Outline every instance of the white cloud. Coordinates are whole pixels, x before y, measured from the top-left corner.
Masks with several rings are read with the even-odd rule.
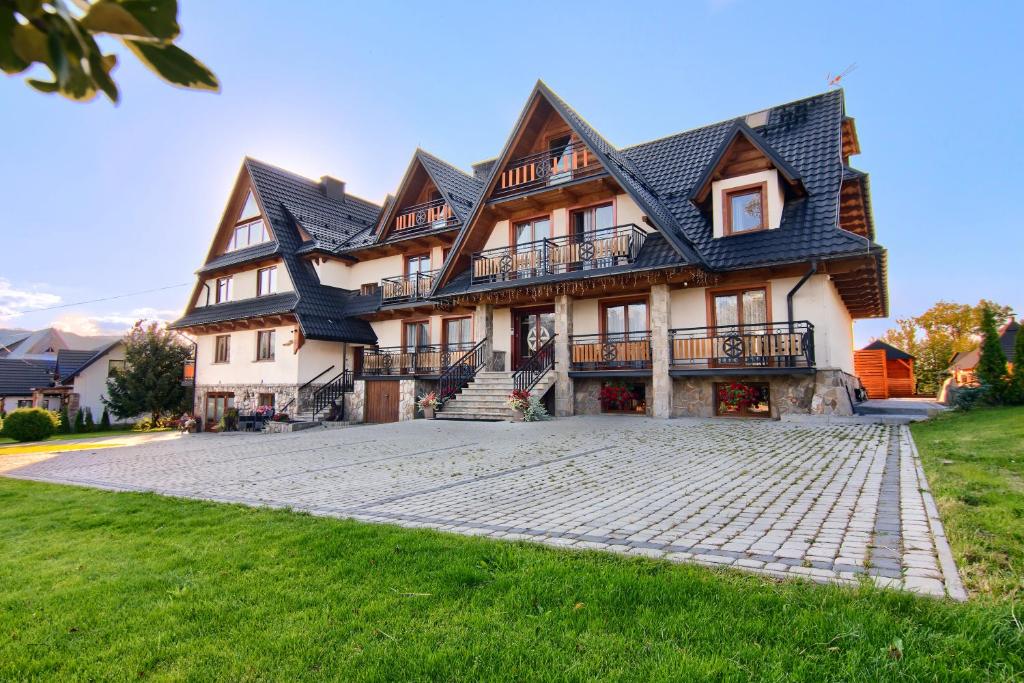
[[[76,314],[66,314],[56,319],[51,325],[61,330],[88,336],[121,334],[128,331],[136,321],[141,320],[152,322],[164,323],[176,318],[179,313],[173,310],[144,307],[134,309],[125,313],[118,312],[102,315]]]
[[[32,290],[15,289],[8,280],[0,278],[0,321],[6,321],[17,317],[31,310],[57,305],[62,301],[60,296],[33,288]]]

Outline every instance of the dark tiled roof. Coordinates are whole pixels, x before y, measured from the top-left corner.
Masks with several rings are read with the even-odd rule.
[[[417,151],[417,156],[443,196],[461,221],[467,220],[472,209],[483,191],[484,183],[454,166],[421,149]]]
[[[279,243],[275,240],[250,247],[230,252],[219,256],[209,261],[195,273],[200,274],[206,274],[226,267],[243,264],[259,260],[270,256],[279,253]]]
[[[622,154],[633,160],[711,268],[721,270],[794,262],[816,257],[826,258],[881,250],[878,246],[838,227],[838,194],[844,171],[841,154],[840,130],[843,113],[842,92],[832,91],[811,98],[772,108],[767,123],[757,133],[799,176],[808,194],[804,197],[787,199],[779,229],[715,239],[712,233],[711,216],[700,210],[690,199],[690,195],[726,138],[741,118],[718,123],[623,149]]]
[[[237,320],[252,317],[289,313],[293,311],[298,301],[298,297],[295,292],[281,293],[200,307],[195,308],[192,312],[169,325],[172,330],[192,326]]]
[[[886,358],[890,360],[914,360],[914,356],[900,349],[880,340],[877,340],[864,347],[865,350],[883,350],[886,354]]]
[[[63,380],[72,376],[91,359],[98,354],[95,350],[88,350],[82,351],[76,350],[62,349],[57,351],[56,368],[56,375]]]
[[[16,359],[0,358],[0,396],[24,396],[31,395],[32,389],[50,387],[52,383],[52,377],[55,365],[55,361],[48,361],[29,359]]]

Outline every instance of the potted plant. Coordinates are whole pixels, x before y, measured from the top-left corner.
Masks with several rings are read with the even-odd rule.
[[[439,406],[440,402],[435,392],[431,391],[418,398],[417,404],[426,419],[434,419],[435,412]]]
[[[526,411],[529,407],[530,393],[524,390],[513,390],[509,395],[505,405],[513,412],[513,421],[519,422],[524,421]]]
[[[281,413],[277,413],[272,417],[273,421],[278,422],[290,422],[289,414],[282,412]]]
[[[759,393],[756,388],[739,382],[734,382],[720,387],[718,396],[720,412],[742,412],[758,401]]]

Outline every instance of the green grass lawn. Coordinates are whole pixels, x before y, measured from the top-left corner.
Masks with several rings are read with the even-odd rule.
[[[1024,407],[978,409],[967,413],[952,413],[924,423],[914,424],[912,430],[955,557],[966,586],[971,593],[1001,600],[1020,600],[1024,595]],[[1024,607],[1018,609],[1018,616],[1024,621]]]
[[[208,680],[775,680],[1010,680],[1024,673],[1024,637],[1006,601],[959,604],[890,591],[822,586],[594,552],[583,553],[275,511],[0,479],[0,679],[82,680],[173,679]]]
[[[115,429],[99,431],[67,434],[61,433],[55,434],[44,441],[59,441],[64,440],[119,436],[141,433],[134,431],[130,429]],[[5,437],[0,437],[0,445],[14,444],[19,443],[13,439]],[[157,428],[145,431],[144,433],[155,432],[168,431],[172,428]]]

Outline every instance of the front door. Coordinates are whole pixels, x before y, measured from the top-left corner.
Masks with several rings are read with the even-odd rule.
[[[233,393],[208,393],[206,399],[205,421],[204,428],[207,432],[217,425],[227,410],[234,407],[234,397]]]
[[[750,289],[715,293],[713,299],[713,309],[716,343],[715,362],[716,366],[731,366],[766,365],[768,361],[767,353],[764,347],[767,334],[766,324],[768,319],[767,294],[765,288],[752,288]]]
[[[547,308],[516,311],[514,317],[512,366],[516,370],[546,342],[554,336],[555,330],[554,308]]]
[[[391,380],[370,380],[365,383],[365,410],[364,421],[368,423],[381,423],[398,422],[399,413],[399,381]]]

